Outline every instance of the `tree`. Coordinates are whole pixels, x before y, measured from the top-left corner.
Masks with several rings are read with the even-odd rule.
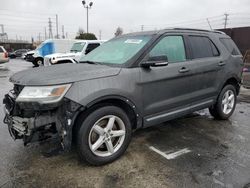
[[[116,30],[115,34],[114,32],[115,37],[116,37],[123,34],[123,29],[120,27],[119,26]]]
[[[85,33],[85,31],[81,28],[80,27],[77,33],[77,37],[76,35],[75,39],[90,40],[97,40],[96,36],[94,35],[96,34],[90,33]]]
[[[84,29],[80,27],[78,30],[77,35],[77,36],[81,36],[80,35],[85,33]]]

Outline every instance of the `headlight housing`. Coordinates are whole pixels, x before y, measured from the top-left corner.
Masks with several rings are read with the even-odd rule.
[[[19,95],[16,100],[18,102],[37,102],[42,104],[55,103],[60,101],[69,89],[71,85],[72,84],[66,84],[64,85],[43,86],[25,86]]]

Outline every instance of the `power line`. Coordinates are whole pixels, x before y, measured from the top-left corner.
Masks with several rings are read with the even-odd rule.
[[[39,10],[39,12],[35,12],[23,11],[16,10],[4,9],[0,8],[1,11],[11,12],[15,13],[19,12],[20,13],[26,14],[41,15],[46,15],[46,16],[50,15],[51,16],[56,14],[48,13],[49,12],[46,13]]]
[[[3,17],[3,19],[10,18],[14,18],[19,19],[17,18],[22,19],[31,19],[40,20],[44,20],[48,17],[43,16],[42,18],[41,16],[37,17],[34,15],[30,16],[32,15],[26,15],[26,16],[18,14],[20,15],[5,14],[1,13],[0,13],[0,17]],[[51,18],[54,19],[56,18]]]

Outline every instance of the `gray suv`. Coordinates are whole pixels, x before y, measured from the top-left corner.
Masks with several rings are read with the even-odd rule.
[[[18,72],[9,79],[14,85],[13,89],[5,96],[4,100],[6,115],[4,121],[8,126],[11,136],[15,139],[23,139],[25,145],[32,142],[44,140],[55,136],[59,137],[64,150],[69,150],[75,141],[80,158],[94,165],[102,165],[113,161],[122,155],[128,146],[131,139],[132,130],[153,126],[172,119],[177,118],[201,109],[208,108],[214,118],[223,120],[229,118],[234,111],[237,97],[239,93],[243,66],[242,56],[233,41],[226,34],[216,31],[185,29],[177,28],[159,31],[128,34],[112,39],[82,58],[80,64],[65,64],[48,67],[42,67]]]

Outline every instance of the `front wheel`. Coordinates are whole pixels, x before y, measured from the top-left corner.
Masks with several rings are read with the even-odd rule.
[[[36,61],[33,62],[34,67],[38,67],[43,65],[43,59],[42,58],[38,58],[34,60]]]
[[[213,117],[217,119],[224,120],[228,119],[233,113],[235,109],[236,105],[237,98],[236,94],[236,90],[234,86],[232,85],[227,85],[222,89],[221,93],[220,93],[217,101],[216,104],[209,108],[210,113]]]
[[[106,106],[98,109],[94,111],[90,114],[82,121],[77,137],[77,145],[78,151],[80,158],[85,160],[93,165],[103,165],[111,162],[115,160],[121,156],[125,151],[130,143],[131,135],[131,123],[128,117],[125,112],[121,109],[117,107],[113,106]]]

